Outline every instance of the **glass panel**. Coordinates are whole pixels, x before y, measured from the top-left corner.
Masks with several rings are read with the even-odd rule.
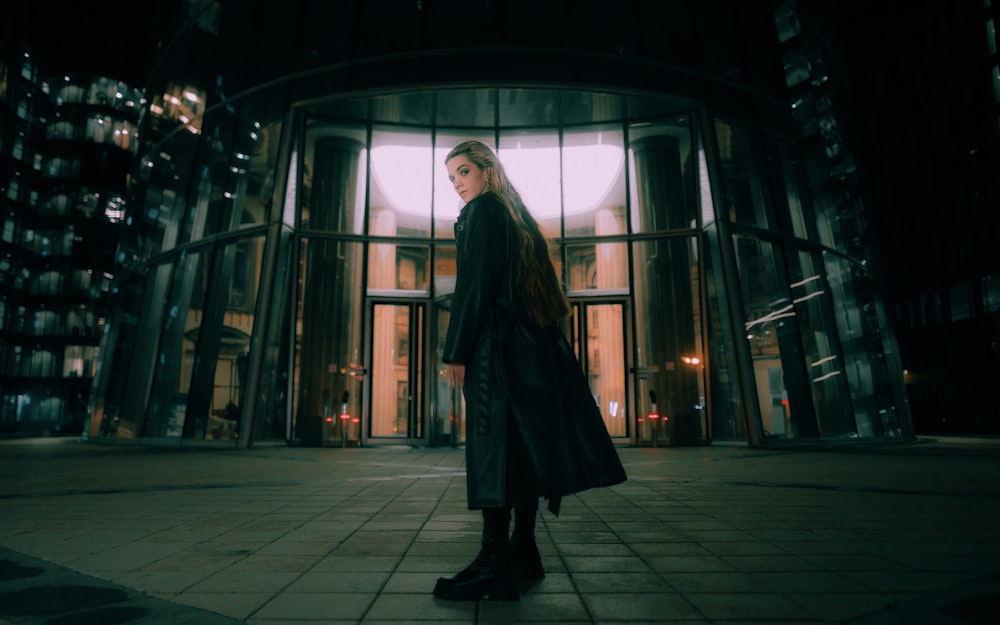
[[[639,118],[649,118],[681,113],[689,111],[691,107],[689,102],[681,101],[673,101],[666,98],[658,97],[653,98],[641,96],[626,96],[627,108],[629,117],[634,119]]]
[[[952,285],[949,290],[950,318],[952,322],[971,318],[973,316],[972,299],[968,283],[959,283],[961,284]]]
[[[567,270],[566,283],[571,294],[580,294],[587,290],[589,294],[600,293],[628,293],[629,286],[628,263],[628,244],[623,243],[599,243],[580,245],[570,245],[566,246],[567,262]]]
[[[769,138],[766,143],[768,171],[772,187],[772,196],[775,209],[775,221],[782,232],[804,239],[815,238],[809,226],[810,222],[806,215],[807,207],[803,205],[807,198],[803,168],[793,146],[773,138]]]
[[[420,367],[419,336],[413,336],[412,331],[419,326],[418,319],[411,318],[411,312],[415,310],[408,304],[374,304],[372,308],[371,387],[371,437],[405,437],[418,436],[411,420],[414,416],[419,387],[415,382],[413,372]]]
[[[774,245],[754,238],[738,236],[734,238],[736,257],[744,306],[745,329],[751,355],[764,437],[792,439],[818,435],[810,381],[805,371],[805,365],[795,306],[779,276],[783,273],[778,266]]]
[[[559,142],[558,135],[553,132],[505,134],[501,136],[498,155],[512,184],[518,191],[528,210],[535,218],[546,235],[552,237],[559,236],[561,219]]]
[[[786,48],[783,55],[783,62],[785,73],[785,82],[788,87],[792,87],[810,78],[811,68],[806,50],[803,46],[794,46],[796,47]]]
[[[282,131],[281,120],[264,125],[252,121],[243,131],[248,135],[246,142],[249,152],[237,152],[233,157],[233,174],[237,177],[240,191],[239,196],[243,198],[242,211],[238,227],[263,224],[269,220],[268,209],[272,201],[274,174],[277,163]]]
[[[453,186],[449,180],[445,160],[449,152],[456,146],[465,141],[474,140],[479,141],[495,149],[495,137],[492,132],[486,133],[482,131],[469,130],[464,132],[452,131],[438,133],[435,140],[433,167],[433,178],[434,234],[435,238],[453,239],[455,222],[464,203],[454,191]]]
[[[168,311],[163,323],[146,421],[142,436],[149,437],[181,437],[184,431],[185,419],[196,348],[205,308],[206,283],[210,268],[204,264],[206,254],[194,253],[180,258],[174,268],[167,304]]]
[[[213,329],[218,327],[218,341],[212,340],[209,353],[202,347],[198,356],[204,361],[215,362],[214,383],[205,439],[235,439],[239,435],[242,406],[245,399],[247,365],[254,322],[264,243],[264,236],[239,241],[227,246],[221,267],[217,261],[212,288],[220,290],[224,295],[221,325],[213,319],[202,322]]]
[[[433,282],[434,286],[433,297],[438,298],[454,293],[457,270],[457,265],[456,261],[457,251],[454,246],[436,246],[434,249],[434,273]]]
[[[238,209],[240,181],[232,166],[235,153],[245,153],[246,148],[238,147],[237,142],[242,146],[247,140],[245,129],[239,128],[239,119],[224,107],[206,110],[203,125],[202,143],[208,144],[197,152],[202,161],[197,168],[210,172],[214,175],[200,177],[197,183],[197,194],[196,203],[199,207],[199,216],[204,218],[195,225],[195,233],[203,225],[203,231],[195,239],[232,230],[242,217]],[[204,98],[204,93],[198,97]]]
[[[428,292],[430,277],[430,248],[425,246],[405,246],[387,243],[372,243],[369,248],[368,267],[368,292],[401,291],[418,292],[422,295]]]
[[[794,7],[788,4],[783,4],[775,9],[775,22],[778,34],[778,41],[782,43],[800,34],[801,28],[798,17],[798,13]]]
[[[120,377],[110,383],[109,395],[116,395],[119,387],[122,394],[121,404],[114,406],[109,398],[108,421],[102,425],[108,435],[131,439],[142,434],[154,364],[161,333],[161,326],[168,311],[167,304],[168,291],[171,287],[174,267],[170,264],[163,264],[148,273],[144,285],[137,281],[128,283],[128,299],[141,303],[139,314],[133,319],[129,313],[122,314],[119,321],[122,325],[116,346],[125,341],[126,348],[115,354],[115,367]],[[116,380],[128,380],[129,384],[120,384]],[[133,329],[132,324],[138,320],[142,321]]]
[[[484,128],[493,128],[496,122],[496,91],[491,89],[471,89],[469,90],[453,90],[442,92],[437,96],[436,115],[436,123],[441,126],[454,126]]]
[[[498,114],[500,127],[525,126],[559,126],[560,120],[559,91],[532,89],[511,89],[501,88],[498,93]]]
[[[716,225],[712,225],[705,230],[706,253],[704,259],[706,264],[705,279],[707,335],[708,365],[710,396],[711,433],[713,440],[740,441],[749,441],[747,414],[750,410],[746,405],[742,389],[737,348],[742,349],[742,337],[746,335],[742,327],[735,327],[730,312],[733,308],[722,270],[720,236]]]
[[[592,394],[599,407],[609,434],[614,437],[628,436],[628,405],[626,400],[625,347],[624,305],[620,303],[603,304],[581,304],[576,307],[576,347],[588,378]]]
[[[850,436],[855,432],[845,369],[845,364],[840,351],[832,307],[831,292],[823,274],[822,260],[807,252],[798,252],[790,255],[789,268],[790,287],[801,336],[804,358],[811,384],[812,394],[820,436],[824,438]]]
[[[986,313],[992,313],[1000,311],[1000,273],[995,273],[982,277],[983,308]]]
[[[295,320],[295,350],[296,355],[293,390],[295,423],[295,434],[303,445],[317,446],[344,440],[338,415],[346,393],[348,402],[347,415],[361,415],[362,383],[365,372],[363,360],[361,322],[362,280],[362,244],[342,241],[305,239],[300,244],[297,310]],[[351,419],[347,439],[358,441],[359,431],[356,423]]]
[[[301,175],[301,227],[309,229],[358,234],[362,233],[364,225],[366,161],[365,136],[364,130],[317,125],[308,129]]]
[[[177,132],[166,140],[161,150],[145,158],[144,164],[137,172],[134,196],[129,198],[129,206],[143,206],[144,210],[129,210],[130,225],[125,231],[123,250],[125,260],[142,260],[180,244],[202,238],[204,231],[204,205],[194,196],[191,201],[191,208],[187,209],[186,193],[196,193],[197,189],[192,190],[191,172],[200,170],[196,161],[197,138],[189,132]],[[193,163],[191,167],[176,167],[175,162]]]
[[[817,141],[810,141],[801,144],[801,153],[805,174],[804,178],[808,181],[809,199],[813,214],[813,223],[808,227],[815,227],[816,237],[821,244],[834,249],[843,249],[843,243],[853,228],[846,223],[852,220],[847,218],[838,203],[837,186],[830,184],[830,163],[822,143]]]
[[[699,181],[697,164],[693,162],[690,117],[683,116],[669,122],[653,124],[636,124],[629,127],[631,169],[635,179],[631,201],[631,227],[634,232],[651,232],[672,229],[697,228],[698,200],[697,190]]]
[[[716,136],[721,163],[724,197],[720,198],[721,204],[720,208],[730,221],[765,228],[769,227],[755,191],[757,182],[753,176],[754,153],[750,133],[746,128],[717,118],[715,122]]]
[[[293,301],[290,274],[295,264],[291,258],[292,234],[285,229],[279,235],[280,241],[269,241],[269,245],[278,245],[271,296],[263,295],[261,305],[269,307],[268,326],[256,331],[264,336],[254,344],[254,348],[263,350],[261,357],[261,376],[257,398],[247,398],[248,402],[255,400],[253,441],[278,441],[291,439],[289,412],[290,350],[292,307],[288,303]]]
[[[425,131],[405,131],[381,127],[372,131],[369,234],[380,237],[430,237],[431,222],[433,167],[433,154],[430,134]]]
[[[442,360],[445,339],[450,318],[450,310],[444,305],[435,306],[434,326],[436,339],[434,355],[434,366],[435,374],[431,391],[434,419],[431,429],[430,444],[435,445],[456,445],[465,442],[465,400],[460,386],[452,387],[449,382],[446,365]]]
[[[374,122],[402,123],[428,125],[431,121],[434,97],[433,93],[411,93],[409,94],[397,94],[375,97],[371,99],[371,117]]]
[[[264,240],[262,236],[233,242],[217,249],[210,255],[201,253],[184,265],[178,264],[159,356],[145,435],[230,440],[238,438],[240,416],[246,382],[246,366],[254,320]]]
[[[893,438],[904,434],[899,414],[906,414],[906,393],[898,376],[890,376],[887,364],[892,354],[886,351],[884,334],[892,327],[876,298],[876,285],[853,263],[839,256],[827,253],[823,257],[828,282],[833,293],[834,311],[850,389],[857,434],[863,438],[878,436]]]
[[[568,91],[560,93],[561,120],[565,124],[572,124],[621,120],[623,115],[624,100],[623,96],[612,94]]]
[[[598,236],[627,234],[625,218],[626,191],[624,165],[624,138],[621,130],[614,127],[599,127],[584,131],[576,131],[564,134],[562,156],[562,195],[565,224],[565,236]]]
[[[637,387],[640,417],[647,417],[638,433],[639,440],[657,445],[664,439],[675,445],[691,445],[708,437],[705,403],[705,358],[701,325],[702,313],[697,239],[686,237],[634,242],[636,326],[635,330]],[[660,422],[648,418],[655,413],[660,416]]]

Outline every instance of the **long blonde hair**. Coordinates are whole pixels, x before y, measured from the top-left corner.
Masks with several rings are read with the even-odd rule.
[[[506,208],[513,222],[517,236],[517,253],[520,263],[521,304],[528,316],[542,327],[563,319],[570,313],[571,309],[553,265],[549,243],[537,222],[528,211],[516,190],[510,182],[496,154],[486,145],[477,141],[466,141],[454,147],[445,158],[445,163],[462,154],[482,170],[486,176],[487,191],[495,194]]]

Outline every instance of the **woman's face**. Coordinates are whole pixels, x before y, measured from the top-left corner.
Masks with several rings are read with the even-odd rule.
[[[450,180],[456,192],[463,201],[467,203],[485,192],[487,188],[487,178],[484,170],[470,160],[463,153],[449,160],[446,164]]]

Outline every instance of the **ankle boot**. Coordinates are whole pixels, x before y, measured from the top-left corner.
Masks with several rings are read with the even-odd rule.
[[[509,552],[514,576],[526,579],[537,580],[544,579],[545,575],[535,537],[535,525],[537,516],[538,504],[538,498],[532,498],[516,501],[514,508],[514,529],[509,544]]]
[[[452,578],[439,578],[433,592],[434,596],[441,599],[456,601],[474,601],[485,597],[495,600],[517,600],[519,596],[510,562],[508,551],[508,535],[510,516],[509,509],[491,509],[483,509],[484,524],[481,550],[471,564]]]

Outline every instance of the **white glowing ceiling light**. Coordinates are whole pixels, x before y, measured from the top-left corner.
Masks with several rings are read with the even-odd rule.
[[[371,149],[372,168],[375,180],[395,209],[403,212],[426,215],[432,198],[437,220],[456,217],[463,203],[454,193],[443,162],[435,169],[441,182],[432,186],[432,152],[442,162],[447,150],[432,150],[428,147],[391,145],[383,145]],[[624,151],[620,146],[598,144],[565,147],[562,151],[566,214],[586,212],[597,206],[607,195],[620,174],[624,159]],[[498,154],[508,176],[532,214],[541,219],[555,217],[560,213],[559,147],[501,149]]]
[[[620,146],[614,145],[599,144],[595,145],[572,146],[564,148],[564,160],[563,164],[565,213],[571,214],[591,211],[604,201],[620,174],[624,161],[624,151]]]
[[[430,208],[432,173],[432,151],[430,147],[393,145],[389,144],[371,148],[371,163],[375,181],[386,196],[392,207],[399,211],[408,213],[427,215]]]

